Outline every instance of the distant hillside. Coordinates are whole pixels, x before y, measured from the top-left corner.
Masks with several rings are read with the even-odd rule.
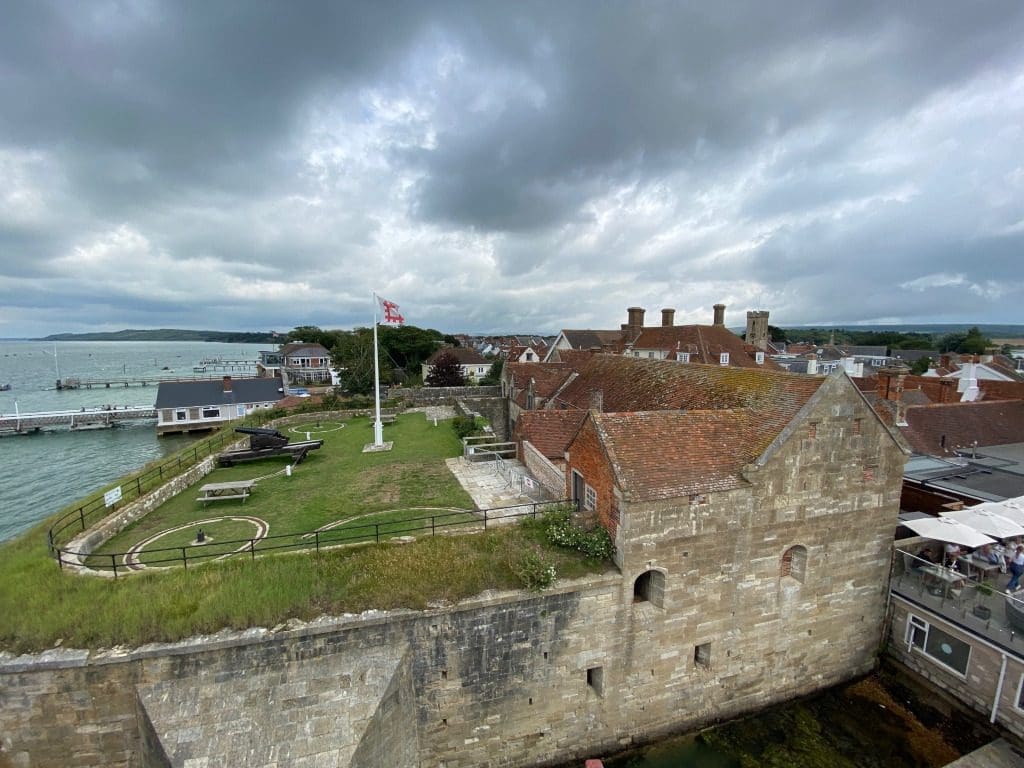
[[[69,333],[51,335],[43,338],[42,341],[198,341],[207,342],[279,344],[284,340],[283,336],[269,332],[236,332],[172,329],[152,329],[148,330],[126,329],[115,332],[105,332],[73,334]]]

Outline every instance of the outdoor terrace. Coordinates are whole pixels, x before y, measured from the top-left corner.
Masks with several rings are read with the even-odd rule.
[[[1024,614],[1024,589],[1010,596],[1005,591],[1010,575],[995,571],[981,580],[977,572],[971,575],[961,572],[948,573],[948,569],[930,564],[915,556],[921,546],[920,539],[914,539],[912,543],[898,541],[890,586],[891,592],[981,638],[1024,660],[1024,627],[1011,624],[1009,617],[1015,605]],[[937,571],[943,571],[942,578],[936,578]]]

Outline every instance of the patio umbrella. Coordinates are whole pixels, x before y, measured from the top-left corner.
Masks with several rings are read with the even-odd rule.
[[[921,536],[943,542],[973,548],[981,546],[987,543],[992,543],[993,539],[971,527],[947,517],[939,517],[914,520],[906,520],[901,523]]]
[[[1007,510],[1002,505],[994,504],[984,504],[956,511],[940,513],[943,519],[951,519],[964,524],[982,533],[997,539],[1004,539],[1024,535],[1024,525],[1014,519],[1009,518],[997,512]]]

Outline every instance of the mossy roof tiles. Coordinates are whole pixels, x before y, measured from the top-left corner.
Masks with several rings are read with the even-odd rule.
[[[761,419],[750,409],[725,410],[680,412],[668,411],[625,413],[591,413],[594,423],[611,463],[617,485],[631,501],[672,498],[700,492],[729,490],[743,485],[742,470],[766,448]]]

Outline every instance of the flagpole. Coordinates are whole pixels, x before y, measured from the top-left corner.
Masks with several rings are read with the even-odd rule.
[[[374,446],[379,447],[383,445],[382,422],[381,423],[380,402],[379,365],[377,323],[377,312],[378,298],[374,291],[372,295],[373,301],[373,342],[374,376],[375,415],[374,428]]]

